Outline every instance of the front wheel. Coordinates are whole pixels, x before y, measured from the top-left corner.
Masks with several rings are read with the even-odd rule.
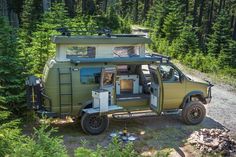
[[[201,123],[205,117],[206,113],[206,110],[204,106],[201,102],[197,101],[192,101],[194,102],[190,102],[183,108],[182,113],[182,118],[184,122],[185,123],[191,125],[195,125]]]
[[[81,122],[81,126],[84,132],[92,135],[96,135],[101,133],[105,131],[107,128],[109,124],[109,119],[107,115],[102,115],[102,116],[98,114],[88,114],[86,113],[82,115]]]

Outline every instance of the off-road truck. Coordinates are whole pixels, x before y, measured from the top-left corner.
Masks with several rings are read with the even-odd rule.
[[[63,32],[62,35],[52,37],[52,41],[56,47],[56,56],[46,63],[43,73],[43,77],[41,79],[31,76],[26,80],[27,88],[27,98],[29,106],[33,108],[37,113],[51,117],[73,116],[80,119],[82,129],[89,134],[100,134],[108,127],[109,123],[108,114],[114,117],[120,113],[124,114],[133,115],[138,112],[154,112],[158,115],[174,113],[173,114],[181,112],[183,121],[187,124],[198,124],[204,119],[206,112],[204,105],[210,102],[211,98],[211,83],[204,81],[198,82],[191,79],[182,72],[171,62],[169,57],[154,53],[147,53],[144,46],[152,41],[142,35],[122,34],[111,34],[106,32],[103,34],[84,36],[80,35],[73,35]]]

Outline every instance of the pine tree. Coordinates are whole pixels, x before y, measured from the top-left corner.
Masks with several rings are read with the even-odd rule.
[[[18,54],[16,50],[17,43],[16,40],[16,36],[14,35],[14,31],[5,20],[3,17],[0,17],[0,70],[0,106],[4,106],[8,108],[13,111],[17,111],[22,107],[24,98],[23,100],[24,93],[22,89],[23,84],[21,74],[22,69],[19,61]]]
[[[218,17],[213,25],[213,34],[210,36],[208,44],[208,53],[212,55],[219,60],[219,66],[221,67],[225,67],[232,66],[234,61],[233,62],[235,56],[234,53],[236,53],[232,51],[234,46],[230,43],[234,43],[232,41],[230,27],[229,23],[230,19],[229,18],[229,14],[223,9],[222,9],[219,16]]]
[[[174,54],[173,52],[172,56],[180,58],[183,58],[186,54],[190,53],[192,55],[199,52],[200,51],[198,45],[198,40],[194,30],[193,29],[192,25],[188,24],[186,24],[183,29],[182,29],[180,34],[178,38],[174,40],[172,44],[172,49],[174,50]]]
[[[177,12],[173,11],[175,12],[171,12],[166,16],[163,27],[163,33],[164,33],[166,38],[171,42],[178,37],[180,32],[182,28],[183,23],[182,22],[182,18],[181,13]]]
[[[217,57],[220,53],[222,51],[229,51],[229,42],[231,38],[231,34],[229,26],[229,17],[226,11],[222,10],[220,14],[216,20],[216,21],[213,25],[213,33],[210,37],[209,40],[207,47],[208,45],[208,53],[212,54]]]
[[[55,55],[55,45],[51,43],[51,36],[59,33],[55,31],[58,28],[60,28],[68,26],[69,21],[68,20],[68,14],[64,3],[55,3],[49,12],[45,12],[43,16],[42,21],[41,23],[37,25],[36,31],[32,33],[32,48],[31,46],[29,50],[30,52],[29,57],[33,60],[27,64],[31,64],[32,70],[31,68],[31,73],[40,75],[41,74],[46,61],[51,57]]]
[[[163,32],[162,31],[165,17],[166,17],[169,12],[169,9],[172,8],[170,4],[171,4],[171,0],[168,4],[167,1],[161,0],[163,1],[156,1],[152,7],[150,9],[147,16],[147,20],[146,25],[151,28],[154,28],[154,30],[158,36],[163,36]]]
[[[41,0],[25,0],[23,6],[23,11],[21,15],[21,25],[19,30],[18,31],[19,40],[18,41],[18,50],[22,59],[23,66],[25,67],[25,71],[24,72],[27,76],[32,68],[31,64],[29,64],[32,60],[30,53],[29,47],[31,47],[32,38],[32,34],[35,30],[36,29],[36,25],[40,20],[41,15],[42,11],[41,4]]]

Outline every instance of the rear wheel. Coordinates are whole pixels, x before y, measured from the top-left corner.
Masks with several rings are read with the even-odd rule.
[[[102,116],[98,114],[88,114],[86,113],[82,115],[81,122],[81,126],[84,132],[92,135],[96,135],[101,133],[105,131],[107,128],[109,124],[109,119],[107,115],[102,115]]]
[[[204,106],[201,102],[197,101],[192,101],[194,102],[190,102],[183,108],[182,113],[182,118],[184,122],[185,123],[191,125],[195,125],[201,123],[205,117],[206,113],[206,110]]]

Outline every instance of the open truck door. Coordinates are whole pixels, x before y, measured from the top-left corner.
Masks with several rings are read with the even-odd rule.
[[[158,114],[160,114],[162,110],[163,100],[163,86],[159,70],[157,66],[156,65],[152,65],[148,67],[150,68],[149,69],[151,78],[150,91],[150,106],[151,110],[152,110]]]

